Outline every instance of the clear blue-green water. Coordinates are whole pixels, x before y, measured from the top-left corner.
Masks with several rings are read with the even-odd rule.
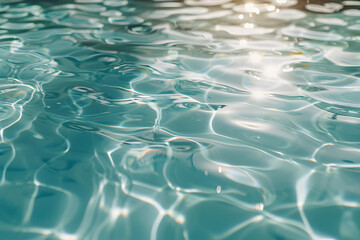
[[[0,0],[0,240],[293,240],[360,240],[360,1],[303,1],[289,0],[247,1],[215,0],[147,1],[98,0],[36,1]]]

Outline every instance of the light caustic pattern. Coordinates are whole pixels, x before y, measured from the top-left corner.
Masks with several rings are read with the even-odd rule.
[[[355,240],[360,238],[360,25],[359,1],[313,1],[279,0],[249,2],[223,0],[147,1],[93,0],[39,1],[1,0],[0,10],[0,240],[151,240],[290,239],[294,240],[319,239]]]

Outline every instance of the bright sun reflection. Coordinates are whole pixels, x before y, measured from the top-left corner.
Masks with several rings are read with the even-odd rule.
[[[126,217],[127,217],[129,212],[128,209],[124,208],[121,208],[117,207],[111,210],[111,218],[112,220],[116,220],[117,218],[121,216]]]
[[[77,235],[64,233],[59,233],[61,234],[58,234],[60,239],[63,240],[76,240],[78,239]]]
[[[255,25],[252,23],[245,23],[244,26],[244,28],[250,29],[254,28]]]
[[[261,62],[262,56],[257,52],[250,52],[249,55],[250,61],[253,63],[257,63]]]
[[[266,66],[263,71],[264,76],[268,78],[273,78],[277,77],[280,70],[279,69],[277,66],[269,65],[270,66]]]
[[[247,46],[248,42],[246,41],[248,40],[242,39],[240,41],[239,39],[239,44],[242,48],[243,47]]]
[[[262,203],[257,203],[255,208],[257,209],[255,210],[262,211],[264,210],[264,204]]]
[[[270,126],[268,124],[264,123],[251,121],[245,120],[234,120],[234,123],[239,126],[243,128],[259,131],[265,131],[270,129]]]
[[[170,216],[179,224],[184,224],[185,222],[185,217],[183,215],[179,214],[175,215],[176,214],[169,214],[169,216]]]
[[[276,9],[275,6],[271,5],[270,5],[267,7],[267,11],[274,11]]]
[[[252,91],[251,93],[251,97],[257,100],[261,100],[265,98],[266,97],[265,92],[257,90],[258,91]]]
[[[245,12],[252,13],[254,13],[259,14],[260,12],[259,8],[256,7],[255,4],[251,3],[246,3],[244,7]]]

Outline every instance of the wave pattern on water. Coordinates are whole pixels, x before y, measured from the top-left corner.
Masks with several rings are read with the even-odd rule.
[[[332,239],[351,240],[360,239],[360,189],[357,184],[360,179],[360,51],[359,19],[360,13],[358,1],[341,1],[304,4],[295,0],[272,0],[249,3],[228,0],[142,1],[110,0],[40,1],[2,0],[0,9],[0,240],[18,240],[179,239]]]

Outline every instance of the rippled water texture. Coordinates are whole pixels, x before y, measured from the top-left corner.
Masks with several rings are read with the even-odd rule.
[[[300,240],[360,240],[360,1],[316,1],[274,0],[249,2],[224,0],[145,1],[100,0],[28,1],[0,0],[0,240],[7,240]]]

